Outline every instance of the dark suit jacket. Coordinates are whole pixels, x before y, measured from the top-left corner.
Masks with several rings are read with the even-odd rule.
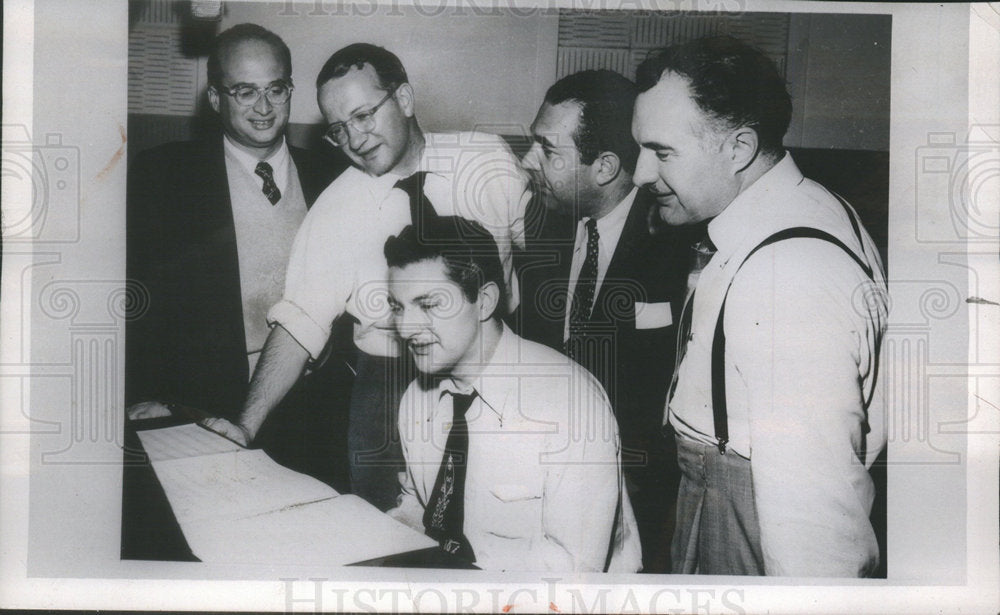
[[[617,417],[624,447],[623,461],[628,465],[644,464],[642,454],[659,445],[666,392],[672,376],[676,344],[676,329],[685,295],[690,245],[687,231],[667,228],[655,236],[649,233],[647,219],[652,197],[641,190],[632,205],[606,275],[596,298],[586,334],[588,346],[580,362],[594,374],[606,389]],[[526,264],[521,267],[522,297],[518,321],[522,336],[562,350],[565,310],[571,299],[568,289],[576,221],[546,211],[540,237],[528,241]],[[636,328],[636,303],[651,304],[669,304],[671,325],[649,328]]]
[[[237,416],[246,396],[248,368],[242,310],[238,256],[222,140],[220,136],[210,140],[169,143],[138,154],[129,170],[127,196],[127,269],[132,301],[126,333],[126,405],[148,400],[185,404],[227,417]],[[289,147],[308,206],[320,193],[347,165],[344,160]]]

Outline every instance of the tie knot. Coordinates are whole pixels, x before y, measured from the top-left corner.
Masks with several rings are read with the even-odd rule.
[[[696,251],[707,254],[714,254],[717,250],[717,248],[707,232],[693,246]]]
[[[418,228],[423,228],[426,222],[439,216],[433,205],[424,193],[424,187],[427,171],[418,171],[408,177],[395,182],[394,187],[403,191],[407,194],[410,208],[411,223]]]
[[[595,236],[598,234],[597,227],[597,220],[594,218],[589,218],[586,223],[585,226],[590,236]]]
[[[255,172],[263,181],[262,192],[272,205],[276,205],[281,197],[281,193],[274,180],[272,167],[269,163],[262,161],[256,165]]]
[[[470,393],[465,394],[459,393],[453,393],[453,411],[454,417],[464,416],[468,411],[478,394],[475,390]]]
[[[718,250],[707,234],[703,238],[696,242],[692,247],[698,257],[706,259],[710,259]]]
[[[273,179],[273,169],[269,163],[261,161],[257,164],[255,169],[255,173],[266,180],[269,179]]]
[[[411,175],[398,181],[394,184],[394,188],[400,189],[407,193],[412,198],[416,195],[422,194],[427,172],[425,171],[417,171]]]

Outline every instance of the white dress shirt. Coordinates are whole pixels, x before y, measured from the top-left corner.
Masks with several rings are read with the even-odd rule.
[[[595,221],[598,235],[598,273],[593,298],[596,302],[602,284],[608,270],[633,202],[638,192],[638,188],[633,188],[625,198],[606,214]],[[568,296],[572,297],[586,257],[588,238],[586,224],[591,218],[585,217],[578,221],[569,279]],[[570,313],[572,301],[567,301],[566,311],[564,319],[564,341],[569,338]]]
[[[725,362],[730,443],[728,453],[749,458],[767,575],[856,576],[878,557],[876,541],[868,518],[874,493],[867,468],[885,445],[885,402],[875,385],[879,351],[887,319],[886,283],[876,247],[866,232],[858,239],[840,202],[820,185],[803,177],[788,154],[739,196],[708,225],[709,236],[718,250],[701,274],[694,299],[691,338],[679,369],[677,389],[667,408],[669,419],[680,437],[715,445],[712,409],[711,344],[724,292],[747,253],[776,231],[801,225],[823,230],[838,238],[874,270],[874,281],[840,248],[823,240],[803,238],[780,241],[755,253],[735,276],[725,310],[726,351]]]
[[[604,571],[614,534],[610,571],[633,572],[641,567],[641,552],[633,513],[623,484],[617,426],[605,393],[590,373],[555,350],[520,338],[505,326],[498,345],[473,385],[478,395],[466,414],[469,432],[469,453],[465,487],[464,533],[473,548],[477,567],[492,570]],[[452,393],[469,393],[447,378],[426,390],[416,380],[405,392],[400,406],[399,430],[407,468],[398,507],[388,514],[423,532],[422,516],[434,487],[452,420]]]
[[[287,271],[284,298],[269,310],[268,322],[281,324],[314,358],[319,356],[329,336],[332,321],[345,311],[358,319],[354,334],[357,347],[371,355],[395,356],[399,353],[387,298],[387,268],[382,248],[388,236],[396,235],[411,222],[408,195],[393,186],[402,177],[389,173],[376,178],[352,166],[336,179],[314,203],[296,237]],[[510,289],[508,303],[510,310],[517,305],[517,287],[512,272],[512,246],[524,247],[524,212],[530,197],[527,178],[506,143],[494,134],[464,133],[425,133],[426,144],[417,169],[428,172],[423,190],[439,215],[454,215],[477,221],[485,227],[497,241]]]

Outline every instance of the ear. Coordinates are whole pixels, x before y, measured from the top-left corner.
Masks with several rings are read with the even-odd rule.
[[[211,107],[216,113],[220,113],[220,102],[219,93],[213,86],[209,86],[207,90],[208,98]]]
[[[500,295],[499,288],[495,282],[488,282],[479,289],[479,307],[480,311],[479,316],[480,322],[484,322],[490,319],[496,310],[500,299]]]
[[[758,136],[755,130],[749,127],[742,127],[735,130],[728,138],[724,147],[729,148],[729,152],[733,165],[734,171],[738,172],[743,170],[751,164],[756,157],[759,151],[759,147]]]
[[[595,170],[595,180],[598,186],[602,186],[606,185],[616,179],[621,171],[621,162],[617,154],[610,151],[606,151],[599,154],[595,160],[592,166]]]
[[[414,93],[410,84],[408,83],[404,83],[397,88],[395,95],[397,101],[406,117],[413,117],[415,114],[415,104]]]

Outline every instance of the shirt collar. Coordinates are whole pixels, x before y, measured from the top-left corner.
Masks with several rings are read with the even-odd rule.
[[[452,377],[443,378],[438,385],[438,397],[439,401],[446,393],[455,394],[467,394],[474,388],[484,405],[502,419],[504,406],[512,390],[516,389],[518,381],[517,374],[511,372],[511,366],[520,363],[518,341],[519,337],[502,322],[502,332],[492,355],[484,365],[472,388],[460,386]]]
[[[433,134],[424,133],[424,147],[418,162],[417,171],[422,171],[433,174],[440,175],[441,173],[442,158],[439,154],[435,145],[435,138]]]
[[[613,209],[603,216],[596,220],[596,224],[599,236],[603,237],[606,236],[618,235],[623,227],[630,211],[630,206],[638,190],[637,186],[633,188],[623,200],[618,203]],[[589,217],[581,219],[581,224],[585,224],[590,218]]]
[[[803,181],[803,176],[787,151],[782,159],[741,193],[717,216],[708,224],[708,233],[711,240],[720,251],[729,251],[744,241],[748,237],[747,229],[769,228],[761,222],[770,217],[770,204],[776,202],[771,196],[785,190],[789,186],[797,185]]]
[[[422,171],[430,174],[442,176],[446,173],[446,169],[442,168],[442,164],[450,164],[454,153],[448,153],[443,158],[435,143],[436,139],[436,133],[423,133],[424,139],[424,145],[414,173]],[[381,176],[383,178],[392,185],[396,182],[409,176],[403,175],[390,171]]]
[[[441,167],[443,160],[451,160],[451,158],[444,158],[439,154],[435,145],[435,133],[424,133],[425,144],[414,173],[422,171],[432,175],[444,176],[444,171]],[[373,176],[366,173],[373,183],[374,190],[383,196],[393,189],[396,183],[409,176],[389,171],[380,176]]]
[[[280,147],[266,159],[261,160],[240,148],[232,141],[228,135],[224,135],[224,146],[226,153],[230,155],[234,158],[252,175],[255,171],[256,167],[259,162],[266,162],[271,165],[272,169],[276,176],[278,170],[285,168],[289,154],[287,144],[283,136]]]

